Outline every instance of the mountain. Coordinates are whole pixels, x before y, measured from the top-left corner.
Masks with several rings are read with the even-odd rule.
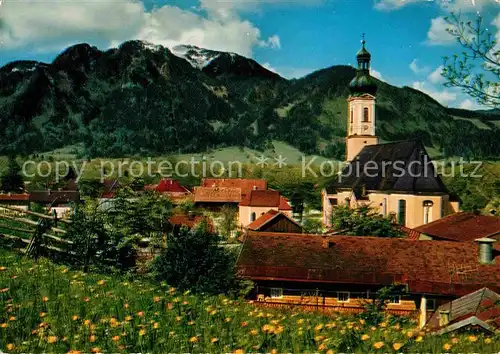
[[[16,61],[0,67],[0,154],[40,152],[83,142],[86,156],[113,156],[197,152],[225,146],[244,146],[264,150],[272,140],[284,141],[307,153],[320,153],[326,156],[341,158],[345,148],[343,140],[346,128],[348,84],[355,74],[354,67],[336,66],[317,71],[301,79],[287,80],[268,70],[255,61],[233,53],[219,52],[191,46],[177,46],[170,49],[140,41],[128,41],[117,47],[103,52],[87,44],[80,44],[67,48],[50,63],[31,61]],[[414,138],[421,138],[426,145],[444,156],[458,155],[481,158],[497,158],[500,154],[500,148],[496,142],[499,132],[500,113],[496,111],[476,112],[446,108],[425,94],[408,87],[399,88],[377,80],[379,88],[377,99],[377,132],[386,141]]]

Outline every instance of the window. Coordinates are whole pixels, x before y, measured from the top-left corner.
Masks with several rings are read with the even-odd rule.
[[[432,221],[431,218],[432,214],[432,210],[433,202],[429,200],[425,200],[423,203],[424,213],[424,224],[426,224]]]
[[[434,299],[427,299],[426,308],[427,306],[427,311],[435,311],[436,309],[436,300]]]
[[[256,220],[256,213],[254,212],[252,212],[250,216],[250,221],[252,222]]]
[[[281,288],[271,288],[270,290],[270,294],[271,298],[282,298],[283,296],[283,289]]]
[[[351,109],[350,114],[350,122],[352,125],[353,121],[353,109]]]
[[[348,302],[350,298],[350,293],[348,292],[338,292],[337,299],[340,302]]]
[[[393,296],[389,299],[389,303],[392,304],[400,304],[401,302],[401,296],[399,295],[395,295],[397,296]]]
[[[363,110],[363,122],[369,122],[369,108],[365,107]]]
[[[388,216],[387,215],[387,198],[384,198],[381,204],[381,212],[384,217]]]
[[[399,200],[398,205],[398,223],[401,225],[405,226],[406,220],[406,201],[404,200]]]
[[[444,217],[445,215],[445,203],[443,199],[441,201],[441,217]]]

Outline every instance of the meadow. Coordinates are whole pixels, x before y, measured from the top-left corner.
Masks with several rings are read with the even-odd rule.
[[[71,270],[43,259],[36,262],[7,251],[0,250],[0,333],[0,350],[6,352],[55,352],[59,353],[140,352],[165,353],[169,352],[254,353],[277,353],[394,352],[462,352],[494,353],[500,351],[500,337],[487,337],[481,334],[468,333],[437,337],[415,329],[416,321],[389,316],[375,327],[359,317],[341,315],[325,316],[320,314],[268,309],[248,304],[242,299],[232,299],[222,296],[206,296],[180,292],[166,284],[135,276],[86,273]]]

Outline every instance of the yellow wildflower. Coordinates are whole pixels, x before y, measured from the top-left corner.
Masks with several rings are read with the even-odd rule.
[[[14,344],[10,343],[8,344],[7,345],[7,350],[10,351],[14,350],[15,346]]]
[[[84,325],[89,326],[91,323],[91,321],[87,319],[87,320],[84,321]]]
[[[321,351],[325,350],[327,347],[323,342],[322,344],[318,346],[318,350]]]
[[[244,321],[245,322],[241,322],[240,325],[242,327],[247,327],[248,326],[248,322]]]
[[[15,321],[16,319],[16,317],[14,316],[10,316],[9,319],[9,321]]]
[[[238,349],[234,351],[233,354],[244,354],[244,350],[240,349]]]
[[[131,321],[132,319],[132,317],[130,316],[126,316],[125,319],[127,321]]]
[[[141,311],[137,313],[137,316],[142,317],[144,316],[144,312],[142,311]]]
[[[95,347],[91,349],[91,352],[94,353],[99,353],[101,352],[100,348],[96,347]]]
[[[78,320],[79,316],[75,315],[73,315],[72,318],[73,322],[74,321]]]
[[[120,340],[120,336],[116,335],[117,336],[113,336],[112,339],[112,340],[116,342]]]
[[[124,309],[125,307],[127,309],[129,306],[128,302],[127,304],[126,302],[124,305]]]
[[[378,325],[383,328],[387,327],[387,323],[386,322],[382,322]]]
[[[452,345],[448,343],[447,343],[443,345],[443,349],[446,350],[450,350],[452,347]]]
[[[329,349],[326,353],[327,354],[334,354],[333,350]]]
[[[371,337],[369,335],[365,334],[361,336],[361,340],[365,341],[369,339]]]
[[[159,296],[155,296],[153,299],[154,302],[157,303],[161,301],[161,298]]]
[[[154,324],[153,322],[153,327],[154,329],[158,329],[159,327],[159,323],[155,322]]]
[[[323,328],[323,324],[318,324],[315,328],[314,327],[315,331],[319,331]]]
[[[89,338],[89,342],[93,343],[94,342],[96,341],[96,336],[95,335],[91,335]]]
[[[256,329],[252,329],[250,332],[250,334],[254,335],[254,336],[258,334],[258,330]]]
[[[398,350],[404,345],[401,343],[394,343],[393,346],[394,350]]]
[[[373,344],[373,347],[377,349],[378,349],[382,348],[385,344],[382,342],[377,342]]]
[[[199,340],[199,338],[195,336],[191,337],[189,340],[189,342],[194,343],[198,342]]]
[[[227,323],[231,322],[232,319],[230,318],[225,318],[225,322]]]
[[[53,343],[57,342],[58,339],[57,336],[49,336],[47,339],[48,343],[52,344]]]
[[[147,332],[143,329],[142,328],[139,332],[140,337],[141,336],[144,336],[146,333]]]
[[[40,317],[45,317],[46,315],[46,313],[44,312],[40,312]]]
[[[96,283],[99,285],[105,285],[105,280],[103,279],[104,280],[100,280]]]
[[[487,338],[483,341],[487,344],[490,344],[492,342],[491,338]]]
[[[215,343],[219,340],[216,338],[212,338],[211,341],[211,343]]]
[[[418,336],[415,340],[416,342],[420,342],[424,339],[423,338],[422,336]]]
[[[479,339],[475,336],[472,335],[468,337],[468,340],[471,342],[475,342]]]
[[[3,266],[0,266],[0,271],[5,271],[7,268]]]
[[[45,297],[42,298],[43,303],[44,302],[48,302],[49,298],[45,296]]]
[[[452,342],[453,344],[457,344],[459,342],[458,338],[452,338]]]

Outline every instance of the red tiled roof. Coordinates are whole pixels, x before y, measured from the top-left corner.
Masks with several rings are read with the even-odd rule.
[[[289,203],[288,199],[282,196],[280,198],[280,202],[279,207],[278,209],[282,211],[289,211],[293,210]]]
[[[209,187],[195,187],[195,194],[194,201],[197,202],[227,203],[239,203],[241,199],[241,192],[240,188],[221,188],[217,187],[213,188]]]
[[[169,178],[163,178],[158,184],[146,185],[144,188],[147,190],[153,190],[160,193],[191,193],[188,189],[181,185],[179,181]]]
[[[245,198],[242,199],[240,206],[265,207],[274,207],[278,208],[280,204],[280,195],[279,191],[269,190],[251,190],[249,194],[247,194]]]
[[[29,199],[29,194],[21,193],[23,194],[0,194],[0,201],[28,201]]]
[[[285,214],[275,210],[269,210],[269,211],[262,215],[246,227],[250,230],[258,231],[259,230],[268,223],[280,215],[286,218],[291,222],[299,226],[295,221],[290,218]]]
[[[280,192],[275,190],[252,190],[241,200],[240,206],[265,207],[274,207],[280,210],[287,211],[292,210],[291,206],[289,205],[288,200],[284,197],[280,196]]]
[[[239,188],[243,196],[244,196],[254,189],[254,188],[263,190],[267,189],[267,181],[263,179],[225,179],[207,178],[202,180],[201,187],[214,187],[235,188]]]
[[[48,190],[46,191],[34,191],[30,193],[29,198],[30,202],[45,204],[53,204],[54,206],[60,204],[64,204],[72,202],[80,202],[80,196],[79,192],[75,191],[54,191]]]
[[[406,236],[405,238],[409,240],[419,240],[421,234],[422,233],[415,230],[405,226],[397,225],[394,226],[400,229],[399,230],[405,234]]]
[[[207,222],[211,231],[213,231],[213,226],[209,219],[203,216],[198,216],[178,215],[174,215],[169,218],[169,221],[172,225],[183,226],[190,228],[192,228],[198,224],[204,221],[208,221]]]
[[[298,282],[321,282],[370,284],[383,286],[398,282],[407,283],[410,292],[460,296],[483,287],[500,290],[500,259],[497,255],[496,264],[486,265],[478,263],[478,246],[463,242],[433,241],[414,241],[403,239],[375,237],[327,236],[279,233],[259,233],[259,235],[248,235],[245,240],[238,264],[242,276],[256,280],[278,280]],[[464,275],[460,271],[461,267],[468,267],[469,271]]]
[[[500,217],[494,216],[488,216],[467,212],[459,212],[437,220],[428,224],[423,225],[414,229],[417,231],[436,238],[453,241],[472,241],[479,238],[486,237],[490,237],[500,232]]]

